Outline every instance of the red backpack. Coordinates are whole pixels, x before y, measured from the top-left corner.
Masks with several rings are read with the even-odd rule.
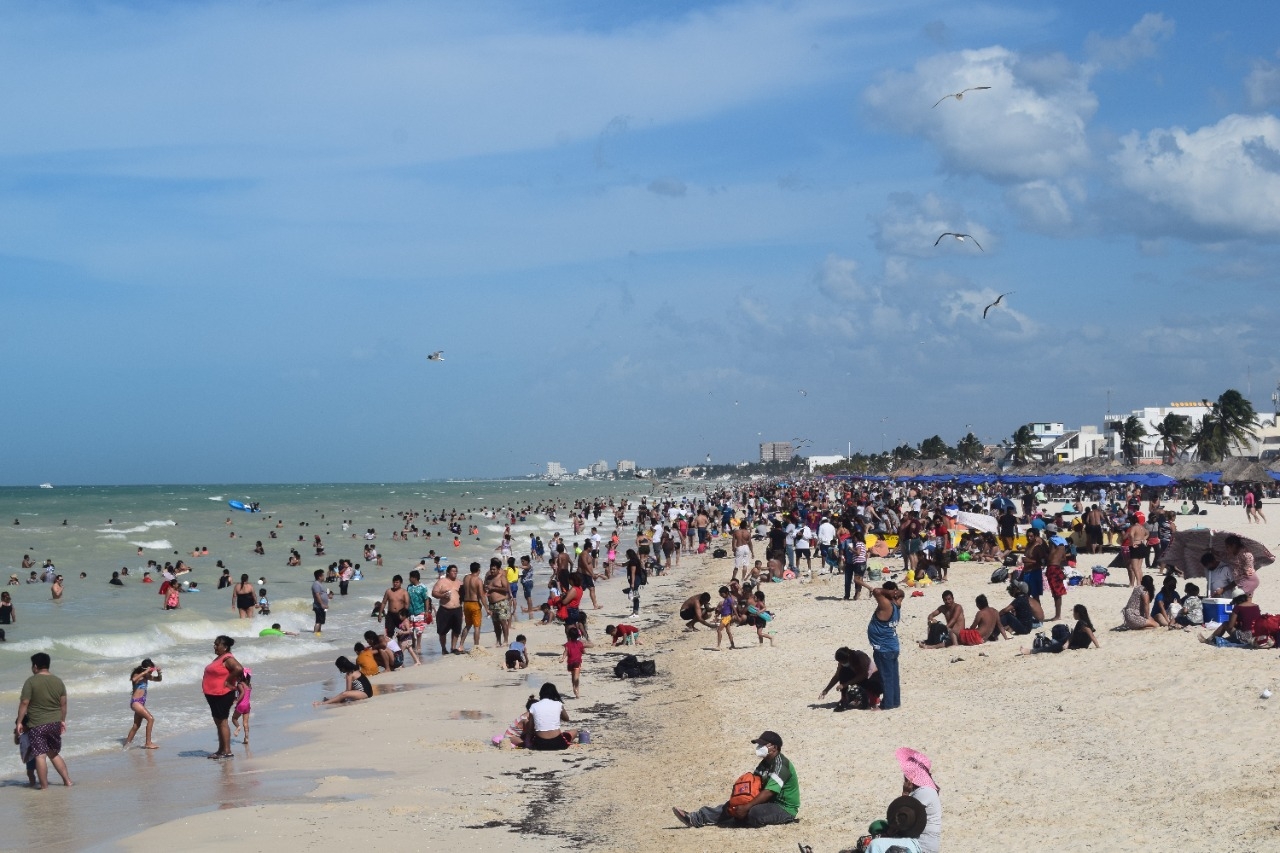
[[[746,818],[748,809],[748,804],[758,796],[763,788],[762,779],[754,773],[745,773],[733,783],[728,803],[728,812],[732,817],[742,820]]]

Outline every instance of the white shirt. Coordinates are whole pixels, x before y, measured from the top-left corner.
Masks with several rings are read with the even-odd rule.
[[[818,536],[819,540],[822,545],[830,545],[836,535],[836,529],[829,521],[825,521],[818,527]]]
[[[940,799],[938,792],[931,788],[921,787],[912,792],[911,796],[924,805],[926,812],[926,825],[924,830],[917,840],[922,853],[939,853],[942,818],[942,813]]]
[[[544,732],[560,731],[563,703],[549,699],[542,699],[530,706],[529,711],[534,721],[535,731]]]

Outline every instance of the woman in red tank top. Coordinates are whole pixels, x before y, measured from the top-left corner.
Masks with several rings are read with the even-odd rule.
[[[210,759],[231,758],[229,716],[236,697],[235,688],[244,669],[230,653],[235,641],[227,636],[221,635],[214,639],[215,658],[203,671],[202,688],[218,733],[218,747],[216,752],[209,755]]]

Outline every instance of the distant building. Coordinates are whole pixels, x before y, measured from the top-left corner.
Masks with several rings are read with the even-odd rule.
[[[1107,454],[1109,438],[1099,433],[1097,426],[1085,425],[1078,430],[1068,430],[1042,447],[1039,452],[1047,462],[1067,463]]]
[[[548,462],[546,466],[546,474],[550,477],[560,477],[566,475],[566,469],[558,462]]]
[[[1062,437],[1066,432],[1063,422],[1034,422],[1029,425],[1037,448],[1043,449]]]
[[[810,472],[812,472],[818,467],[834,465],[839,463],[845,461],[845,457],[841,455],[831,455],[821,456],[815,455],[807,457]]]
[[[607,461],[603,460],[599,460],[591,464],[589,468],[591,474],[597,476],[603,475],[609,473],[609,467]]]
[[[793,458],[794,452],[791,442],[764,442],[759,445],[760,455],[760,462],[765,463],[778,461],[782,462],[789,461]]]
[[[618,460],[616,469],[619,474],[632,473],[636,472],[636,464],[634,460]]]
[[[1107,449],[1117,457],[1121,455],[1121,429],[1130,416],[1136,417],[1148,434],[1139,441],[1138,463],[1159,464],[1163,461],[1163,446],[1155,428],[1170,414],[1177,414],[1188,417],[1192,431],[1198,429],[1204,417],[1211,409],[1202,402],[1175,402],[1163,407],[1145,407],[1126,414],[1108,415],[1105,422]]]
[[[589,467],[579,468],[576,471],[576,476],[581,477],[586,477],[590,475],[591,471]]]

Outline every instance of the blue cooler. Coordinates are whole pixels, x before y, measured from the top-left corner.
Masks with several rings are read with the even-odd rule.
[[[1228,619],[1233,607],[1230,599],[1220,598],[1206,598],[1202,600],[1203,606],[1203,617],[1205,622],[1225,623]]]

